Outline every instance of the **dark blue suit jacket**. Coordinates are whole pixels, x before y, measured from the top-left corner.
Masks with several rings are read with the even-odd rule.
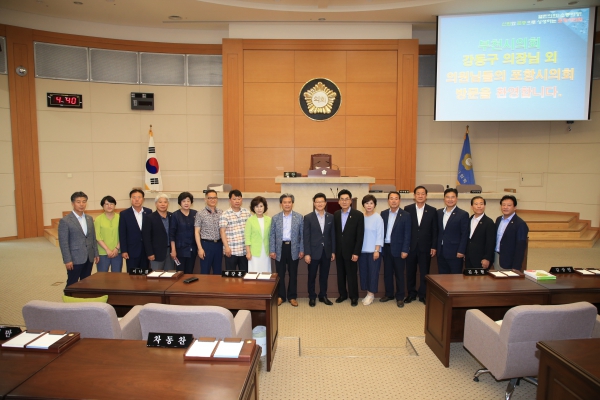
[[[334,218],[332,214],[325,212],[325,219],[324,230],[322,231],[317,217],[314,211],[304,216],[303,236],[304,238],[304,253],[312,258],[319,259],[325,250],[325,256],[330,259],[334,250],[335,242],[335,231],[333,222]]]
[[[515,214],[509,223],[504,232],[500,242],[500,266],[504,269],[514,269],[521,270],[523,261],[525,256],[525,252],[527,245],[527,240],[529,229],[525,221],[523,220]],[[496,231],[498,230],[502,216],[497,218],[495,223]]]
[[[469,214],[465,211],[457,207],[455,207],[444,229],[443,224],[443,208],[437,210],[438,226],[438,238],[437,251],[442,254],[445,258],[456,258],[457,253],[465,254],[470,231],[469,222]],[[442,241],[443,243],[443,253],[442,250]]]
[[[412,252],[417,250],[417,246],[419,252],[423,252],[430,253],[430,249],[437,249],[438,226],[436,209],[429,205],[425,204],[425,208],[422,217],[420,226],[418,223],[416,204],[414,203],[404,207],[404,210],[410,214],[411,218],[411,240],[410,251]]]
[[[120,212],[119,227],[119,237],[122,253],[127,252],[131,258],[137,258],[141,256],[143,252],[143,245],[142,232],[139,227],[132,208],[130,207]],[[144,217],[152,213],[151,209],[144,207],[143,208]]]
[[[393,257],[401,257],[401,253],[409,253],[411,241],[411,217],[409,213],[399,208],[396,218],[392,227],[390,244],[391,252]],[[386,209],[380,213],[384,223],[384,243],[388,233],[388,221],[390,209]]]

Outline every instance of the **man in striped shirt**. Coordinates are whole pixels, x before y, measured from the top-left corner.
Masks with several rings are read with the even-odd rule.
[[[248,271],[248,261],[246,257],[245,236],[244,237],[246,221],[251,216],[248,210],[241,207],[242,203],[242,193],[238,190],[234,189],[229,192],[229,196],[230,208],[224,212],[221,216],[219,224],[221,237],[223,244],[223,252],[225,256],[225,264],[226,270],[238,270]]]

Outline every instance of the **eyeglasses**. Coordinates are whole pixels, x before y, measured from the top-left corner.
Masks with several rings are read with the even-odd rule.
[[[352,199],[348,198],[340,198],[339,201],[349,201]]]
[[[315,201],[315,204],[321,204],[326,203],[326,201]]]
[[[218,199],[218,197],[207,197],[208,200],[214,200]]]

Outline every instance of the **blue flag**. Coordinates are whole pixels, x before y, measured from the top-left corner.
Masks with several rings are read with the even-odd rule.
[[[465,132],[465,137],[461,154],[458,166],[457,181],[458,184],[475,184],[475,180],[474,176],[473,165],[471,155],[470,143],[468,133],[468,125],[466,134]]]

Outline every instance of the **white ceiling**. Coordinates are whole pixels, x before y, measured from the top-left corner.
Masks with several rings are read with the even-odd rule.
[[[354,0],[138,0],[0,0],[0,14],[2,8],[39,15],[89,22],[117,25],[153,28],[199,30],[206,29],[227,30],[229,22],[308,22],[312,21],[343,22],[403,22],[412,23],[415,29],[434,30],[437,15],[496,12],[522,10],[569,8],[578,8],[600,5],[600,0],[580,0],[573,4],[573,0]],[[175,21],[168,18],[172,16],[179,16],[182,20]]]

